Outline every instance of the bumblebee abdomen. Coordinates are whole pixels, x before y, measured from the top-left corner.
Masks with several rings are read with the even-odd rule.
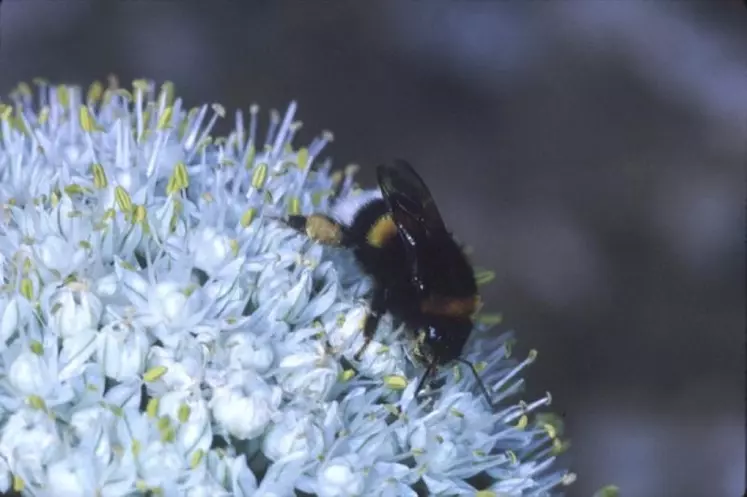
[[[395,224],[387,205],[383,199],[375,199],[359,209],[348,228],[349,240],[358,260],[365,272],[387,286],[403,284],[407,284],[406,273],[406,255]]]

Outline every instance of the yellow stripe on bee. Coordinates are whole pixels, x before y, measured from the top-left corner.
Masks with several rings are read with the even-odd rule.
[[[379,248],[383,247],[385,244],[395,236],[397,232],[397,228],[390,214],[387,214],[380,217],[369,230],[367,236],[367,240],[368,244],[374,247]]]

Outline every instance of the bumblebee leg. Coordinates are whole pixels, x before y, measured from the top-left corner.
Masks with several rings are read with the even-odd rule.
[[[436,364],[430,364],[427,368],[420,380],[416,388],[413,398],[416,399],[419,393],[423,388],[427,379],[435,373],[437,368]]]
[[[386,298],[386,294],[383,289],[376,287],[374,291],[371,303],[370,311],[366,315],[363,332],[364,343],[354,356],[356,361],[360,361],[363,354],[375,335],[376,329],[379,323],[381,316],[385,310]]]
[[[285,224],[294,229],[305,234],[314,241],[327,245],[336,246],[344,245],[347,233],[347,229],[337,222],[329,217],[321,214],[313,214],[309,216],[295,215],[288,216],[285,220]]]

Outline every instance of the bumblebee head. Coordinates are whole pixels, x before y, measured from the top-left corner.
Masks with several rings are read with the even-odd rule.
[[[457,317],[433,314],[426,317],[423,327],[422,346],[424,350],[424,354],[430,362],[442,364],[448,363],[459,358],[466,342],[470,335],[473,326],[471,320],[463,317]]]
[[[464,346],[471,333],[473,325],[471,320],[461,317],[438,315],[431,315],[427,318],[421,337],[420,349],[421,355],[428,363],[428,367],[418,387],[419,391],[428,375],[434,372],[434,365],[444,365],[454,361],[461,362],[469,367],[475,378],[478,387],[491,409],[495,409],[490,393],[483,383],[473,363],[461,357]]]

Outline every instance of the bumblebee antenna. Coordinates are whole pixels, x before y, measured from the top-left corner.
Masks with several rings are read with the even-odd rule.
[[[458,356],[455,360],[468,366],[474,375],[478,385],[486,401],[493,411],[495,408],[488,391],[481,379],[472,362]],[[435,372],[437,368],[436,364],[429,365],[419,381],[414,394],[415,398],[423,387],[426,379]]]
[[[474,375],[478,385],[488,404],[494,410],[494,405],[492,401],[489,393],[481,379],[476,369],[473,364],[469,361],[461,357],[457,357],[456,360],[468,366]]]

